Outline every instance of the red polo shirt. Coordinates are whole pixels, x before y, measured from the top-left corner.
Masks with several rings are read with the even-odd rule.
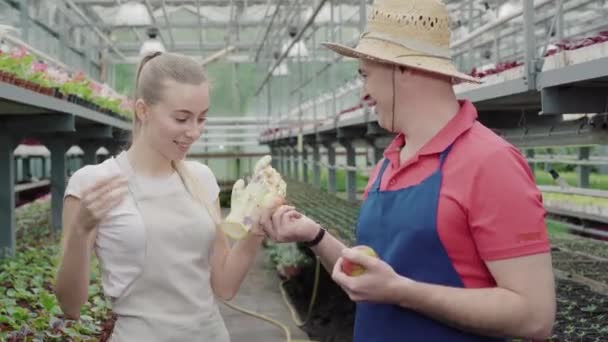
[[[439,162],[439,154],[452,143],[454,144],[443,166],[443,176],[437,215],[438,235],[466,288],[495,286],[495,282],[484,262],[551,251],[544,219],[545,213],[541,196],[526,160],[520,151],[477,121],[477,111],[469,101],[460,101],[461,108],[457,115],[411,159],[400,165],[399,152],[405,141],[404,134],[399,134],[385,150],[384,155],[390,162],[381,180],[380,191],[397,190],[419,183],[437,169]],[[382,160],[373,170],[365,191],[365,197],[377,176]]]

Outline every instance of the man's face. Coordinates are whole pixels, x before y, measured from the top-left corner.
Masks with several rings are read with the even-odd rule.
[[[393,85],[393,77],[398,75],[393,75],[395,69],[391,66],[363,59],[361,59],[359,72],[363,80],[363,84],[361,97],[364,102],[375,102],[377,106],[375,110],[378,116],[378,124],[382,127],[388,130],[392,130],[393,110],[393,103],[395,95]]]

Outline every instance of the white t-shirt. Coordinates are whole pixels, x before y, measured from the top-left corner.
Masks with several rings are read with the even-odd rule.
[[[94,247],[102,272],[102,283],[105,294],[110,297],[118,297],[140,272],[143,266],[145,254],[145,231],[141,217],[131,194],[127,193],[122,203],[113,209],[99,222]],[[82,192],[103,178],[121,173],[120,167],[114,158],[109,158],[100,164],[84,166],[75,172],[70,178],[63,198],[70,195],[81,199]],[[198,177],[208,195],[209,203],[215,203],[220,190],[214,175],[208,166],[196,161],[187,161],[186,164],[193,176]],[[163,178],[153,178],[137,176],[137,185],[152,189],[157,193],[174,191],[178,187],[184,187],[179,175],[175,172],[170,176]]]

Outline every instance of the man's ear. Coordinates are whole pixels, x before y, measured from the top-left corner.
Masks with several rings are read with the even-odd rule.
[[[135,105],[135,114],[140,122],[144,122],[148,117],[149,115],[149,111],[147,106],[145,102],[141,98],[136,100]]]

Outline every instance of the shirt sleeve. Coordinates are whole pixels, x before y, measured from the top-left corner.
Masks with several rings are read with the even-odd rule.
[[[481,258],[488,261],[510,258],[551,251],[545,221],[545,211],[542,201],[542,196],[535,182],[534,177],[523,155],[515,148],[511,146],[504,146],[492,152],[481,164],[475,174],[469,197],[468,219],[471,231]]]
[[[92,167],[87,165],[75,171],[69,179],[64,193],[64,199],[68,196],[72,196],[80,199],[82,196],[82,192],[86,189],[89,184],[92,177],[91,173]]]
[[[204,191],[207,192],[210,203],[215,203],[218,198],[220,190],[217,180],[214,174],[210,168],[206,165],[197,161],[193,161],[190,163],[195,164],[194,167],[196,171],[196,174],[199,180],[204,187]]]

